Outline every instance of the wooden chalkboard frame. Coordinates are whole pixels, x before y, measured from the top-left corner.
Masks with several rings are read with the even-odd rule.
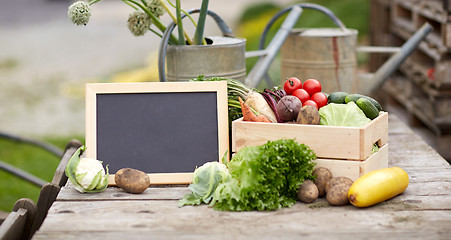
[[[227,85],[226,81],[215,81],[213,82],[157,82],[135,83],[90,83],[86,84],[86,127],[85,131],[86,157],[97,159],[97,100],[97,95],[102,94],[146,93],[144,94],[165,93],[188,93],[193,92],[197,93],[208,92],[216,92],[217,104],[218,148],[218,158],[219,162],[225,154],[229,155],[228,109],[227,98]],[[148,173],[152,185],[165,184],[189,184],[192,180],[192,172],[169,172],[167,173]],[[114,174],[110,174],[109,185],[115,186],[114,178]],[[193,172],[194,170],[196,166],[193,166]]]

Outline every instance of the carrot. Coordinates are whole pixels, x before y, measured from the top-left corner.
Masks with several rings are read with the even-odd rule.
[[[249,91],[246,95],[245,99],[245,103],[255,110],[259,113],[264,115],[266,117],[273,122],[277,122],[277,119],[275,113],[267,102],[262,94],[253,90],[249,90]]]
[[[238,98],[240,102],[241,108],[243,115],[243,119],[244,121],[263,122],[272,122],[272,121],[268,119],[265,115],[261,114],[257,115],[253,112],[249,105],[243,102],[243,101],[239,96]]]

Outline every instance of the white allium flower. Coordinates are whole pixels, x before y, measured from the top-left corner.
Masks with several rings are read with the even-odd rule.
[[[135,12],[129,15],[128,22],[128,27],[132,33],[136,36],[141,36],[145,34],[149,29],[152,23],[150,17],[145,13],[141,11],[135,11]]]
[[[68,16],[70,20],[74,23],[78,25],[86,25],[89,21],[91,14],[91,10],[89,4],[83,1],[77,1],[70,5],[68,9]]]
[[[147,3],[147,7],[150,11],[152,13],[157,17],[158,17],[162,16],[165,12],[164,8],[161,3],[161,0],[148,0]]]

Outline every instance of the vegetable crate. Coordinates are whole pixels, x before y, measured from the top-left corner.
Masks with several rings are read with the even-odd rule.
[[[264,144],[268,141],[272,141],[280,139],[295,139],[297,143],[302,143],[310,147],[317,154],[317,167],[322,166],[330,169],[334,176],[345,176],[350,178],[354,181],[362,175],[373,170],[388,167],[388,112],[381,112],[379,116],[363,127],[345,127],[280,123],[272,123],[248,122],[238,119],[232,122],[232,152],[235,152],[246,146],[252,146]],[[373,153],[373,147],[376,143],[379,149]]]

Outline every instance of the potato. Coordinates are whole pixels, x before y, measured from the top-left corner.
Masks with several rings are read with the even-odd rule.
[[[311,124],[318,125],[320,122],[320,118],[318,109],[315,107],[310,105],[306,105],[301,108],[297,116],[296,123],[301,124]]]
[[[318,189],[319,193],[319,197],[321,197],[325,196],[325,187],[328,181],[333,177],[331,171],[328,169],[324,167],[319,167],[314,169],[313,174],[316,178],[314,182]]]
[[[327,194],[330,188],[331,188],[336,185],[341,184],[343,183],[348,185],[351,186],[353,182],[350,178],[341,176],[342,177],[335,177],[329,180],[327,183],[325,187],[325,193]]]
[[[141,193],[146,190],[149,186],[150,184],[150,180],[147,174],[139,170],[128,168],[123,168],[119,170],[118,170],[116,174],[115,175],[115,181],[118,187],[122,188],[125,191],[129,193]]]
[[[336,185],[329,189],[328,193],[327,191],[326,199],[329,204],[335,206],[340,206],[345,205],[349,203],[348,194],[349,188],[350,190],[350,185],[349,185],[345,183],[341,183],[341,184]]]
[[[297,194],[298,198],[301,202],[307,203],[311,203],[315,201],[318,197],[318,189],[316,185],[310,180],[305,180],[301,185]]]

